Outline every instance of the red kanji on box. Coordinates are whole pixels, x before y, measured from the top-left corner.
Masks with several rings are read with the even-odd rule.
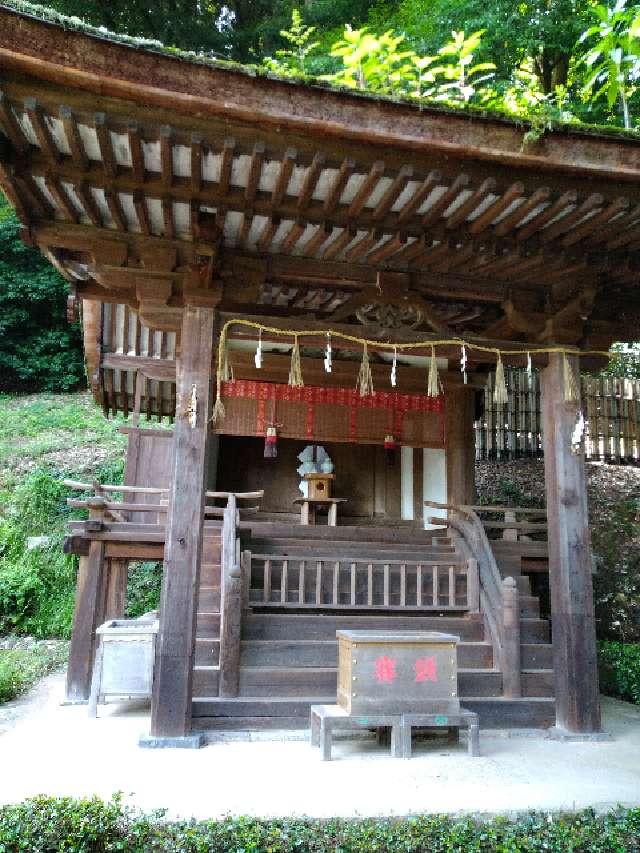
[[[423,682],[427,681],[436,682],[438,681],[437,674],[437,667],[435,657],[431,657],[427,658],[420,658],[415,661],[415,682]]]
[[[381,656],[376,659],[375,664],[375,673],[377,681],[381,683],[392,683],[396,677],[396,660],[387,656]]]

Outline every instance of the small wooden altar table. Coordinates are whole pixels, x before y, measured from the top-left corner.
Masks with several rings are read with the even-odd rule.
[[[294,504],[301,506],[301,525],[316,525],[316,510],[325,508],[328,512],[328,526],[337,526],[337,512],[338,504],[346,502],[346,498],[328,498],[316,499],[303,497],[294,500]]]

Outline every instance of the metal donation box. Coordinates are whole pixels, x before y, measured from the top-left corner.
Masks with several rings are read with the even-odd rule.
[[[339,649],[338,666],[338,704],[350,714],[455,713],[460,709],[457,686],[457,644],[460,638],[445,633],[421,631],[401,631],[345,630],[337,632]]]
[[[96,633],[99,641],[95,660],[89,708],[89,713],[94,716],[98,702],[150,698],[152,693],[156,638],[159,626],[158,619],[141,616],[139,619],[127,619],[109,620],[99,627]]]

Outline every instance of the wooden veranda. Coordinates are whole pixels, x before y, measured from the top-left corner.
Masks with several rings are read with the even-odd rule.
[[[67,548],[81,556],[69,678],[70,699],[88,696],[96,623],[121,610],[127,560],[161,557],[164,571],[151,723],[152,735],[179,739],[201,725],[304,719],[311,698],[335,695],[335,628],[354,624],[439,626],[461,635],[460,694],[486,725],[557,725],[574,733],[598,732],[600,723],[583,453],[576,427],[580,401],[572,386],[579,363],[597,367],[612,341],[637,338],[639,316],[640,148],[635,139],[578,128],[560,128],[527,146],[524,129],[505,119],[406,104],[263,76],[211,60],[133,45],[118,37],[0,4],[0,185],[18,213],[25,242],[38,247],[71,284],[70,315],[82,307],[87,365],[93,390],[106,412],[131,415],[126,481],[120,507],[103,492],[90,498],[90,518],[72,529]],[[541,370],[548,522],[505,516],[502,540],[489,540],[474,505],[474,420],[476,397],[499,353],[519,367],[531,359]],[[327,445],[336,462],[336,482],[347,502],[338,528],[302,528],[291,515],[297,452],[315,441]],[[356,393],[363,339],[368,341],[374,391],[363,403]],[[265,427],[281,419],[278,464],[262,456]],[[537,581],[549,562],[550,610],[540,614]],[[298,343],[305,389],[291,387],[291,347]],[[265,492],[253,513],[238,508],[237,494]],[[427,367],[437,360],[437,397],[427,396]],[[174,422],[172,430],[141,428],[140,417]],[[383,447],[388,433],[400,447],[394,464]],[[212,418],[216,397],[227,405],[224,417]],[[323,367],[329,337],[333,347],[332,370]],[[215,495],[223,496],[227,508],[206,508]],[[392,360],[397,363],[396,387],[388,384]]]

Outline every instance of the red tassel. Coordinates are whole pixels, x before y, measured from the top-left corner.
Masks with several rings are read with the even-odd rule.
[[[264,453],[264,458],[277,458],[277,428],[274,426],[268,426],[266,431]]]

